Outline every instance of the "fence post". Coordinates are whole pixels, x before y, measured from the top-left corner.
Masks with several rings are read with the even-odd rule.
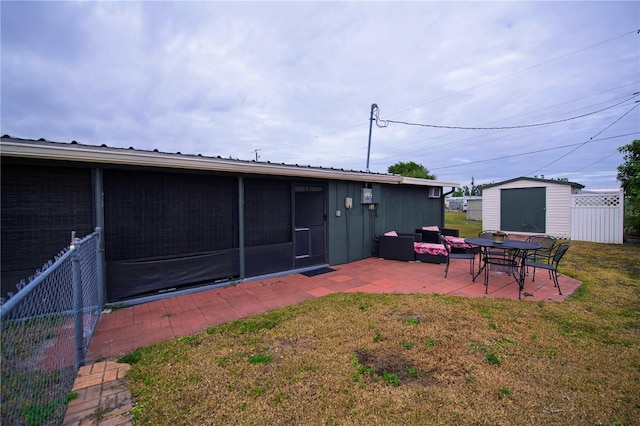
[[[76,349],[76,369],[84,365],[84,342],[83,319],[83,302],[81,276],[81,268],[77,242],[75,236],[75,231],[73,231],[71,244],[72,256],[71,254],[72,268],[73,296],[75,314],[74,315],[75,341]]]
[[[100,310],[104,309],[105,292],[106,294],[105,282],[103,270],[103,256],[102,243],[103,239],[102,230],[100,227],[96,227],[95,231],[97,235],[96,254],[95,263],[96,261],[96,270],[98,282],[98,301]]]

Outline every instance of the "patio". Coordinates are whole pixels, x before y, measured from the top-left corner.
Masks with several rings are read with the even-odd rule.
[[[447,278],[443,278],[445,265],[415,262],[407,262],[370,258],[359,261],[332,267],[335,271],[310,277],[300,274],[294,274],[242,283],[114,310],[101,316],[87,353],[87,364],[96,360],[113,359],[141,347],[200,332],[206,328],[300,302],[339,292],[391,293],[400,294],[436,294],[467,297],[480,297],[518,299],[518,287],[513,277],[501,272],[491,272],[487,295],[481,275],[473,283],[469,271],[469,263],[465,260],[452,260]],[[560,295],[546,272],[538,271],[535,284],[528,275],[522,295],[522,301],[543,301],[560,302],[572,294],[582,283],[564,275],[558,276],[564,295]]]
[[[482,276],[472,283],[467,260],[455,260],[451,262],[448,277],[444,278],[445,265],[415,262],[407,262],[371,258],[331,268],[336,270],[311,277],[300,274],[294,274],[223,287],[114,310],[101,316],[87,354],[87,365],[79,370],[74,386],[78,396],[69,404],[63,425],[68,426],[103,424],[126,426],[132,425],[130,411],[133,406],[131,394],[121,380],[130,366],[111,361],[126,353],[148,345],[200,332],[209,327],[333,293],[351,292],[411,294],[436,294],[467,297],[507,298],[518,300],[518,287],[512,276],[499,272],[491,272],[489,283],[489,294],[485,294]],[[522,303],[543,301],[560,302],[575,292],[582,282],[563,275],[558,278],[564,295],[559,295],[547,273],[538,272],[535,284],[528,276],[522,296]]]

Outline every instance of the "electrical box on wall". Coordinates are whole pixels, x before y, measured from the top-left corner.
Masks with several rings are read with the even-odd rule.
[[[364,204],[368,204],[373,203],[373,190],[370,188],[362,188],[361,191],[361,203]]]
[[[439,187],[433,187],[429,188],[429,197],[432,198],[440,198],[441,196],[441,188]]]
[[[353,201],[351,197],[346,197],[345,200],[345,208],[347,209],[351,209],[353,206]]]

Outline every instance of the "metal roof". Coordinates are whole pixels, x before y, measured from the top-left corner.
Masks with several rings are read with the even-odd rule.
[[[496,183],[489,184],[482,187],[485,189],[510,183],[521,180],[525,180],[543,183],[549,183],[563,185],[567,185],[579,188],[584,188],[584,186],[578,183],[566,181],[549,179],[529,177],[519,177],[515,178]]]
[[[361,171],[288,164],[222,158],[188,154],[141,150],[131,148],[119,148],[81,144],[74,141],[69,143],[48,141],[43,139],[36,140],[15,138],[5,135],[0,140],[0,155],[10,157],[85,162],[89,163],[170,168],[186,170],[195,170],[294,177],[342,180],[372,183],[402,184],[416,186],[451,187],[460,187],[459,183],[403,177],[399,175],[367,172]]]

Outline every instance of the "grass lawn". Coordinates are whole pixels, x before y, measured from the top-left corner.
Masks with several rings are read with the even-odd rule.
[[[445,228],[458,229],[460,232],[460,237],[466,238],[477,237],[479,232],[482,231],[482,221],[470,221],[466,220],[466,212],[456,211],[447,211],[445,213]]]
[[[572,297],[563,303],[421,295],[335,294],[218,326],[199,334],[139,349],[121,360],[133,364],[127,377],[137,405],[134,409],[134,424],[181,425],[231,424],[430,425],[448,424],[589,425],[640,425],[640,247],[576,242],[563,261],[561,272],[585,282]],[[462,237],[477,235],[481,223],[447,216],[447,227],[460,228]]]

